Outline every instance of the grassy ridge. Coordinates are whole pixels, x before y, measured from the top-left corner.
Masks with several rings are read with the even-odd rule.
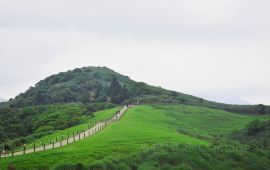
[[[257,116],[237,115],[227,112],[212,109],[200,108],[191,106],[173,105],[166,106],[138,106],[129,110],[123,118],[118,122],[112,124],[99,133],[91,137],[58,149],[32,154],[10,158],[0,160],[0,166],[4,169],[9,165],[15,166],[18,169],[48,169],[53,168],[59,165],[70,163],[81,163],[87,165],[89,165],[96,162],[96,161],[117,156],[124,157],[132,153],[137,153],[148,148],[153,145],[160,144],[184,144],[192,146],[197,146],[202,145],[206,147],[210,145],[209,141],[199,139],[195,137],[185,135],[180,131],[183,130],[190,131],[196,133],[202,133],[205,135],[220,135],[227,134],[236,129],[242,128],[251,121],[255,119],[266,119],[268,116]]]

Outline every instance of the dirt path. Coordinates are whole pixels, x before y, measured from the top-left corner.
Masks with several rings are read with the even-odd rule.
[[[119,120],[127,110],[129,108],[126,106],[124,106],[113,118],[105,122],[101,122],[96,124],[96,125],[89,129],[79,134],[73,136],[69,138],[62,141],[61,141],[47,145],[35,148],[27,149],[24,151],[14,152],[13,155],[14,156],[22,155],[31,153],[44,151],[57,148],[62,147],[66,145],[70,144],[88,137],[93,135],[105,128],[108,125],[114,122]],[[3,154],[2,153],[1,158],[10,157],[12,156],[12,153],[8,153],[10,154]]]

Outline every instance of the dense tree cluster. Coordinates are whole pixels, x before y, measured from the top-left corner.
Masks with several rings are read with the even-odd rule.
[[[81,102],[85,104],[89,103],[108,102],[118,104],[123,103],[126,101],[131,101],[140,100],[146,103],[177,103],[203,106],[235,112],[245,114],[266,114],[270,113],[270,107],[263,105],[249,105],[245,106],[237,105],[231,105],[207,101],[203,99],[173,91],[169,91],[158,87],[151,86],[141,82],[136,82],[128,78],[105,67],[86,67],[53,75],[37,83],[35,87],[32,87],[24,93],[20,94],[14,99],[6,103],[13,108],[16,108],[28,106],[61,103]]]
[[[55,131],[65,129],[71,127],[80,123],[85,117],[90,115],[96,111],[111,108],[116,106],[114,104],[108,103],[85,104],[79,103],[72,103],[68,104],[55,104],[47,105],[33,106],[18,108],[4,107],[0,107],[0,144],[14,138],[30,136],[32,138],[43,136],[51,133]]]
[[[51,76],[37,83],[35,87],[32,87],[24,93],[20,94],[14,99],[8,102],[13,107],[20,107],[36,105],[40,105],[58,103],[63,103],[78,102],[87,103],[106,102],[110,102],[118,104],[131,97],[143,95],[156,94],[161,94],[165,92],[165,91],[159,88],[149,86],[143,83],[138,83],[107,68],[95,67],[85,67],[87,68],[77,69],[64,73],[60,73],[56,75]]]

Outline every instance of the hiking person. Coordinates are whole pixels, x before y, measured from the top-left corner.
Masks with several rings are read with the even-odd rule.
[[[9,152],[10,147],[6,144],[3,146],[3,154],[8,154]]]

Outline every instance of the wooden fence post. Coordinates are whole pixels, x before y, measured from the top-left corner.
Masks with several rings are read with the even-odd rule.
[[[62,147],[62,142],[64,139],[63,134],[60,142],[60,147]]]
[[[54,140],[52,143],[53,148],[54,150]]]
[[[81,137],[81,136],[79,133],[79,141]]]
[[[69,136],[70,136],[68,132],[67,140],[67,144],[69,144]]]
[[[14,156],[14,149],[12,149],[12,156]]]
[[[23,151],[24,156],[25,155],[26,147],[24,145]]]
[[[2,149],[0,149],[0,160],[2,157]]]
[[[45,152],[46,148],[45,147],[46,145],[47,144],[43,143],[43,149]]]
[[[75,134],[73,130],[73,142],[75,142]]]
[[[34,143],[34,154],[36,151],[35,140]]]
[[[84,139],[86,135],[85,134],[84,132]]]

